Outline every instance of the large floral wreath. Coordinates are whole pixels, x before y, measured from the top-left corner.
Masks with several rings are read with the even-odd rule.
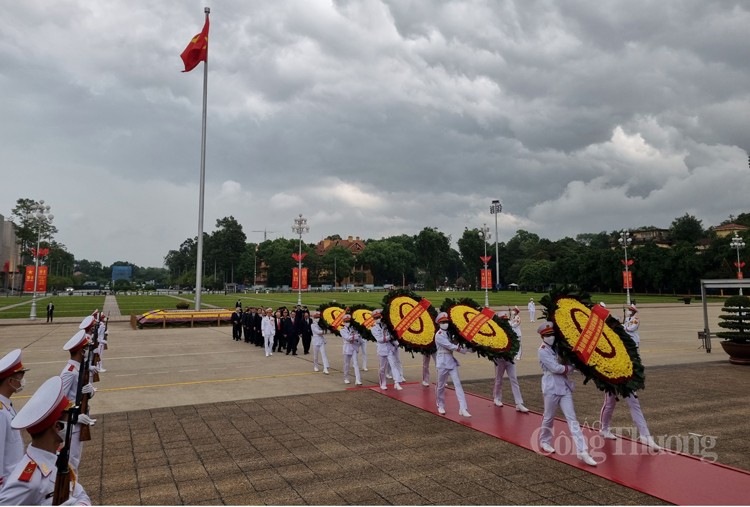
[[[351,324],[357,330],[361,337],[366,340],[375,342],[376,341],[370,330],[374,324],[374,320],[371,315],[374,309],[364,304],[358,304],[350,307],[348,312],[352,315]]]
[[[556,346],[558,354],[571,363],[585,376],[584,384],[592,378],[598,389],[617,395],[628,396],[634,392],[645,387],[645,374],[636,344],[617,319],[599,305],[593,305],[587,293],[572,294],[571,290],[567,288],[552,292],[541,299],[540,303],[546,307],[547,317],[555,324]]]
[[[392,336],[398,339],[400,347],[409,352],[417,352],[425,354],[430,354],[436,351],[434,340],[436,330],[435,321],[437,313],[429,301],[411,291],[399,289],[389,292],[383,299],[383,318]]]
[[[480,355],[492,360],[500,358],[512,361],[520,348],[520,341],[507,320],[498,318],[495,312],[478,304],[474,300],[467,298],[462,298],[457,301],[449,298],[445,300],[441,306],[441,310],[449,315],[451,323],[450,328],[460,342]]]
[[[340,336],[340,330],[343,325],[343,315],[348,312],[346,306],[336,302],[331,302],[322,304],[318,307],[318,311],[321,313],[321,317],[319,321],[319,326],[325,331],[333,332],[335,335]]]

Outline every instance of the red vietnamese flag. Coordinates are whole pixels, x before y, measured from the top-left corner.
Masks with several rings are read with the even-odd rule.
[[[188,72],[192,70],[202,61],[207,61],[208,40],[209,26],[209,20],[207,15],[204,26],[201,32],[192,38],[190,42],[185,49],[180,55],[185,65],[185,70],[181,72]]]

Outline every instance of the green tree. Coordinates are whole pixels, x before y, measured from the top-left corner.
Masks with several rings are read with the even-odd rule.
[[[354,265],[355,260],[351,251],[343,246],[337,245],[328,250],[321,260],[321,270],[327,274],[324,281],[332,283],[335,287],[339,285],[343,279],[351,275]],[[368,246],[360,255],[363,255],[369,248]]]
[[[406,273],[412,270],[416,258],[414,254],[406,249],[401,243],[385,239],[371,241],[367,244],[367,248],[362,251],[358,256],[358,260],[370,269],[376,284],[400,284]]]
[[[417,236],[415,242],[417,262],[424,271],[425,277],[424,282],[427,289],[434,289],[437,283],[445,274],[448,263],[450,247],[450,238],[435,228],[425,227]]]
[[[684,241],[693,245],[697,244],[705,235],[702,225],[702,221],[687,213],[681,217],[676,218],[672,223],[670,227],[670,231],[673,239],[676,242]]]
[[[484,264],[480,257],[484,256],[486,250],[488,255],[494,255],[494,245],[489,245],[481,235],[478,228],[470,229],[466,228],[461,237],[457,242],[461,259],[465,268],[464,272],[467,279],[473,282],[479,278],[480,270],[484,268]],[[491,262],[487,268],[494,268],[494,262]],[[493,270],[493,278],[494,276],[494,269]]]
[[[16,233],[17,243],[21,246],[22,262],[29,264],[34,262],[30,252],[30,248],[36,248],[37,239],[40,239],[40,247],[48,247],[53,237],[58,231],[56,227],[52,224],[52,220],[41,221],[36,214],[36,207],[44,204],[43,200],[37,201],[26,198],[18,198],[16,205],[11,211],[10,217],[16,227]]]
[[[216,221],[216,230],[211,234],[206,246],[206,250],[207,256],[214,260],[217,274],[221,272],[223,280],[227,282],[236,281],[235,276],[235,269],[240,267],[240,258],[245,251],[246,245],[246,236],[241,226],[233,216],[228,216]],[[240,276],[239,281],[243,280]]]
[[[525,264],[519,273],[520,279],[520,285],[538,290],[539,289],[543,289],[552,282],[551,277],[553,263],[548,260],[534,260]]]

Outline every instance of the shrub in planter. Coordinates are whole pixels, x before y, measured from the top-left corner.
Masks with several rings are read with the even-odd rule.
[[[183,310],[188,309],[190,308],[190,304],[187,302],[179,302],[176,304],[176,308],[179,309]]]
[[[736,364],[750,365],[750,297],[742,296],[733,296],[727,299],[722,310],[724,313],[718,317],[722,320],[717,325],[725,330],[716,333],[717,337],[724,339],[720,343],[725,352],[729,354],[731,363]]]

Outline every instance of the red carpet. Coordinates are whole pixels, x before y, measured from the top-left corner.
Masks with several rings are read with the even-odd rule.
[[[548,457],[677,505],[746,505],[750,499],[750,472],[702,460],[696,457],[671,451],[655,453],[644,445],[630,439],[604,440],[593,430],[582,428],[588,441],[590,454],[600,465],[591,468],[578,460],[565,420],[555,420],[553,445],[558,451]],[[492,400],[466,393],[471,418],[459,417],[457,401],[452,391],[446,393],[446,416],[440,416],[435,403],[435,384],[425,388],[420,384],[403,384],[405,390],[397,391],[391,385],[386,392],[372,386],[374,391],[445,418],[526,449],[539,452],[537,436],[543,414],[532,412],[523,414],[516,411],[514,406],[495,407]]]

